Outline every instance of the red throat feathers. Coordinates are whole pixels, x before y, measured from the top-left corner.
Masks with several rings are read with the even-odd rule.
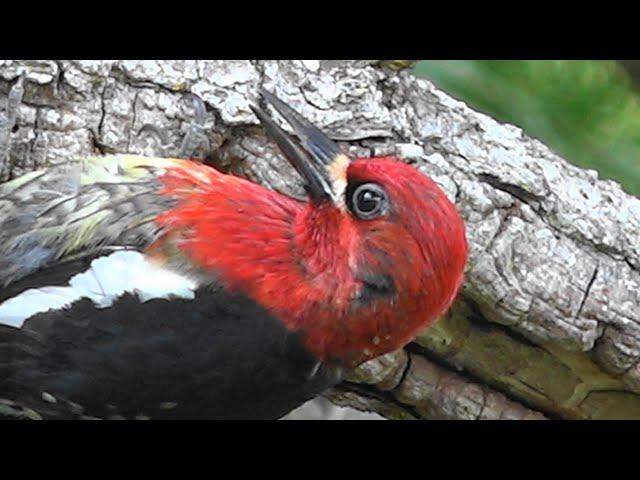
[[[212,168],[187,162],[168,171],[163,178],[164,194],[176,199],[176,206],[157,218],[157,224],[165,234],[150,251],[169,245],[181,253],[188,268],[221,281],[229,290],[242,292],[266,308],[290,330],[300,332],[306,346],[317,358],[351,367],[404,346],[446,311],[453,301],[462,283],[467,250],[464,225],[455,207],[432,180],[398,159],[392,157],[349,160],[334,143],[290,108],[269,94],[262,94],[294,128],[301,142],[296,143],[260,109],[254,110],[270,135],[274,138],[287,158],[306,180],[310,202],[301,202],[243,179],[221,173]],[[300,144],[312,153],[303,153]]]
[[[353,159],[346,174],[350,183],[374,182],[384,186],[389,193],[390,209],[385,216],[372,220],[360,220],[330,203],[318,205],[303,203],[245,180],[221,173],[209,167],[189,163],[169,171],[164,178],[165,194],[178,200],[176,207],[157,218],[157,223],[168,234],[159,242],[173,242],[194,267],[219,279],[231,290],[241,291],[268,309],[290,329],[302,332],[306,346],[319,358],[352,366],[402,347],[424,328],[434,322],[451,304],[462,282],[467,246],[463,223],[455,207],[435,183],[409,166],[393,158]],[[387,290],[375,295],[365,294],[371,278],[386,278],[389,284]]]

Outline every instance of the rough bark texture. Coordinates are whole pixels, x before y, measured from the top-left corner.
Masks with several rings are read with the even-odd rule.
[[[276,93],[357,155],[397,154],[436,180],[459,207],[466,222],[471,251],[464,290],[452,311],[405,350],[366,364],[349,381],[327,395],[336,403],[379,412],[391,418],[640,418],[640,200],[625,193],[615,182],[599,180],[596,172],[574,167],[514,126],[503,125],[471,109],[392,63],[363,61],[0,61],[0,182],[40,167],[102,152],[129,152],[148,155],[194,157],[296,196],[302,193],[299,180],[264,136],[250,110],[260,86]]]

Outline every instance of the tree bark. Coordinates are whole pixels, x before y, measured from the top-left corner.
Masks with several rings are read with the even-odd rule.
[[[640,89],[640,60],[619,60],[618,62],[623,68],[629,76],[630,79],[633,85],[636,89]]]
[[[195,158],[292,195],[303,195],[300,182],[258,126],[249,108],[261,86],[277,94],[356,155],[397,154],[439,183],[458,206],[466,222],[470,253],[464,288],[452,311],[403,350],[362,365],[346,382],[327,394],[333,402],[379,413],[391,418],[640,418],[640,200],[625,193],[616,182],[599,180],[596,172],[575,167],[514,126],[503,125],[444,94],[427,81],[414,78],[403,62],[341,61],[0,61],[0,182],[74,157],[114,152]]]

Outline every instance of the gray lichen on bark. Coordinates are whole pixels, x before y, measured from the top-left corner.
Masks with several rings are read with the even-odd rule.
[[[598,179],[597,172],[576,168],[514,126],[503,125],[441,92],[431,83],[373,61],[343,62],[305,61],[0,61],[0,182],[39,168],[95,153],[126,152],[148,155],[192,157],[298,197],[302,194],[301,184],[260,129],[249,107],[257,99],[259,86],[275,93],[323,129],[354,155],[399,155],[436,180],[459,207],[466,222],[471,251],[464,288],[456,307],[446,318],[420,336],[412,348],[362,367],[353,380],[328,395],[335,401],[401,418],[539,418],[538,410],[552,416],[578,418],[640,417],[640,200],[625,193],[615,182]]]

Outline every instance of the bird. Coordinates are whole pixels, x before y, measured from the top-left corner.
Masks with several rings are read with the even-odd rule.
[[[0,405],[42,419],[115,418],[188,419],[277,419],[341,382],[348,371],[370,360],[402,348],[449,309],[462,285],[467,255],[465,225],[455,205],[432,179],[401,159],[390,156],[366,158],[348,156],[336,142],[274,94],[262,89],[252,110],[266,134],[304,181],[305,198],[295,198],[194,160],[120,154],[82,158],[26,174],[0,185]],[[269,110],[283,118],[292,133],[281,127]]]

